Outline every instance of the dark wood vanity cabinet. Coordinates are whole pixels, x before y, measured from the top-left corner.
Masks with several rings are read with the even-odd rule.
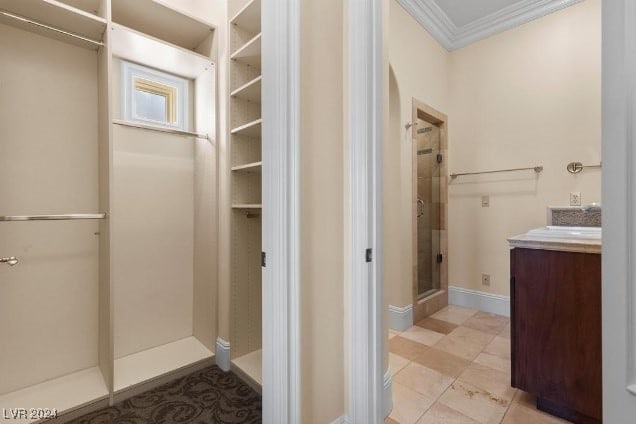
[[[514,248],[511,252],[511,322],[512,386],[537,396],[537,408],[575,423],[601,423],[602,415],[601,270],[601,254]]]

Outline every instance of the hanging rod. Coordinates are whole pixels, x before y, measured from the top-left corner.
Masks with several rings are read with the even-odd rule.
[[[97,46],[102,46],[105,44],[103,42],[86,37],[55,27],[48,25],[38,21],[33,20],[29,18],[9,12],[3,9],[0,9],[0,14],[20,21],[52,31],[84,41]]]
[[[575,174],[579,173],[585,168],[601,168],[602,166],[602,162],[597,165],[584,165],[580,162],[572,162],[568,164],[566,168],[569,173]]]
[[[95,220],[106,219],[106,213],[97,213],[95,214],[67,214],[45,215],[31,215],[9,216],[0,216],[0,222],[5,221],[5,222],[12,221],[39,221],[62,220]]]
[[[146,125],[137,123],[133,123],[121,120],[113,120],[113,124],[129,127],[148,130],[178,135],[187,136],[204,139],[210,140],[209,134],[203,134],[175,129],[158,127],[150,125]]]
[[[540,166],[530,167],[517,168],[497,170],[487,171],[476,172],[464,173],[459,173],[451,174],[450,177],[454,179],[460,176],[487,174],[495,173],[510,172],[517,171],[532,170],[537,173],[543,172],[543,166],[538,165]]]

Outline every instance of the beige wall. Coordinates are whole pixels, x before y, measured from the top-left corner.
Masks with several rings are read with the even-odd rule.
[[[344,413],[344,310],[343,298],[344,282],[344,251],[342,234],[344,226],[343,117],[343,8],[340,0],[304,0],[302,4],[301,32],[301,222],[302,336],[301,340],[302,358],[302,399],[303,423],[329,423]]]
[[[389,41],[389,60],[392,72],[389,83],[390,135],[385,141],[384,156],[384,239],[385,247],[384,276],[386,292],[390,305],[402,306],[412,303],[412,235],[414,230],[412,220],[412,150],[411,131],[407,131],[403,125],[412,120],[412,98],[414,97],[447,114],[449,107],[448,84],[448,52],[443,48],[394,0],[390,1]]]
[[[411,303],[411,174],[410,142],[403,125],[411,119],[411,102],[412,96],[449,115],[449,168],[452,173],[542,164],[546,168],[537,180],[531,172],[457,179],[449,187],[449,285],[507,295],[509,270],[506,237],[546,224],[546,206],[568,205],[570,191],[581,191],[584,204],[600,200],[600,171],[588,170],[575,177],[565,171],[566,163],[576,160],[592,164],[600,162],[600,53],[601,29],[600,0],[589,0],[448,54],[393,0],[391,4],[390,59],[399,91],[400,117],[396,117],[395,106],[391,107],[391,136],[385,151],[385,231],[386,249],[385,280],[390,304],[403,306]],[[481,273],[491,274],[491,287],[481,286]],[[490,195],[490,208],[481,208],[481,195]]]
[[[458,172],[530,166],[541,163],[545,168],[537,180],[533,172],[502,174],[495,177],[461,178],[449,186],[449,283],[453,285],[505,295],[509,293],[509,249],[505,238],[545,224],[547,205],[568,206],[570,191],[580,191],[584,203],[600,201],[601,170],[586,170],[578,176],[571,176],[565,168],[570,161],[581,161],[586,164],[599,164],[601,155],[601,0],[587,0],[569,8],[454,52],[450,56],[450,63],[449,158],[450,172]],[[491,287],[481,286],[481,273],[490,273]],[[481,195],[490,195],[490,208],[481,208]]]

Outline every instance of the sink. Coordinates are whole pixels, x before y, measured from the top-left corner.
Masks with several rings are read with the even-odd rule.
[[[600,240],[602,235],[602,227],[582,227],[560,226],[548,226],[531,230],[527,232],[527,236],[533,237],[567,239],[590,240]]]

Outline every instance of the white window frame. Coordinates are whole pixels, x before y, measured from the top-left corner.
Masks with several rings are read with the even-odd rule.
[[[176,129],[188,131],[189,106],[189,81],[184,78],[141,65],[122,60],[121,71],[121,80],[122,118],[126,121],[146,124],[160,127]],[[136,77],[155,83],[175,88],[176,98],[174,106],[176,110],[176,121],[173,123],[154,120],[135,114],[136,108],[134,92],[135,82]]]

